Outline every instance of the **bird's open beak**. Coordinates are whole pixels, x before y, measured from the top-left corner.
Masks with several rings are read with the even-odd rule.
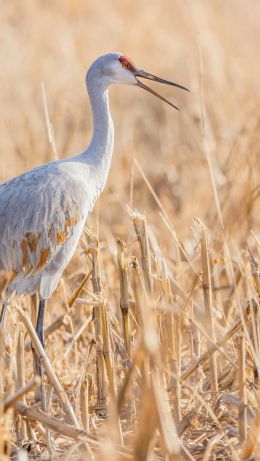
[[[135,69],[134,74],[137,77],[139,77],[154,81],[161,83],[179,88],[187,91],[191,91],[189,89],[183,86],[173,82],[162,79],[144,71],[139,69]],[[136,78],[137,82],[137,86],[138,86],[151,93],[174,108],[178,110],[179,110],[179,108],[163,97],[152,89],[147,86],[141,82],[138,78]]]

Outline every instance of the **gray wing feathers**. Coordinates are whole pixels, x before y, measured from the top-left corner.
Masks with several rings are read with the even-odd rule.
[[[81,182],[74,179],[63,170],[60,172],[58,163],[53,162],[42,166],[15,178],[0,186],[0,269],[18,271],[28,271],[40,269],[47,263],[72,234],[77,224],[85,218],[86,191]]]

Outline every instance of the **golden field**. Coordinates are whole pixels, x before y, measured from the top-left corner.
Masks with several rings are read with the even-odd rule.
[[[258,56],[260,4],[257,0],[207,0],[120,1],[54,0],[50,2],[36,0],[2,1],[0,23],[0,183],[49,160],[75,155],[85,149],[91,136],[91,114],[84,81],[87,68],[98,55],[113,51],[122,51],[133,59],[138,66],[154,74],[190,87],[191,94],[169,87],[155,87],[182,110],[178,112],[137,88],[122,85],[110,89],[110,105],[115,127],[115,149],[107,186],[89,219],[80,245],[48,307],[46,318],[47,358],[42,358],[46,371],[47,410],[42,413],[37,400],[38,380],[32,382],[34,373],[30,340],[35,341],[26,312],[35,320],[35,299],[12,298],[6,330],[0,333],[0,460],[136,460],[260,460],[259,366],[260,226],[259,198],[260,194],[260,65]],[[55,147],[49,142],[43,102],[47,103]],[[27,392],[15,395],[29,384]],[[1,274],[3,288],[6,274]]]

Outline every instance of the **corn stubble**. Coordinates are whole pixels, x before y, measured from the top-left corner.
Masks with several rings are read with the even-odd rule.
[[[13,318],[18,323],[13,338],[1,331],[1,460],[30,445],[30,456],[35,458],[44,452],[55,459],[62,450],[70,452],[71,459],[87,459],[102,460],[108,457],[118,460],[178,460],[211,459],[214,453],[215,459],[248,459],[257,448],[258,412],[258,364],[251,358],[258,355],[258,331],[254,333],[258,312],[258,264],[250,252],[244,261],[244,270],[252,270],[249,293],[253,298],[244,299],[243,320],[239,317],[228,325],[220,304],[214,306],[215,293],[222,288],[215,285],[215,279],[225,287],[228,282],[224,265],[217,267],[220,263],[213,260],[214,250],[210,241],[210,232],[198,221],[198,243],[191,267],[188,261],[176,261],[184,270],[178,282],[187,287],[187,298],[183,298],[171,288],[171,268],[153,252],[154,241],[150,243],[147,220],[140,212],[128,209],[136,237],[130,243],[117,238],[117,258],[106,249],[101,251],[98,238],[88,230],[82,240],[83,252],[89,268],[76,276],[77,283],[69,300],[68,321],[59,315],[47,329],[48,339],[47,357],[38,340],[27,312],[14,300],[11,310]],[[33,377],[32,344],[45,368],[45,387],[53,387],[47,411],[39,410],[32,390],[39,387],[40,380]],[[201,303],[201,309],[205,309],[204,323],[194,310],[194,302]],[[77,342],[77,361],[73,360],[71,341]],[[219,324],[222,334],[220,338],[216,338],[213,324]],[[191,284],[191,274],[195,267],[199,278]],[[117,282],[113,287],[107,285],[112,275]],[[102,271],[109,273],[108,278],[102,277]],[[83,325],[81,335],[74,334]]]
[[[111,108],[116,123],[117,145],[107,186],[87,224],[78,249],[48,307],[45,326],[46,350],[42,349],[34,330],[37,298],[12,298],[6,329],[0,332],[0,460],[129,461],[243,461],[260,460],[260,399],[259,388],[260,362],[259,141],[259,62],[253,49],[260,40],[259,20],[260,3],[250,0],[246,12],[243,0],[224,2],[189,2],[174,1],[139,3],[136,9],[130,2],[71,2],[54,0],[48,3],[15,0],[1,4],[1,47],[0,86],[1,182],[39,163],[79,152],[91,130],[89,108],[85,102],[84,75],[86,64],[102,53],[119,48],[134,58],[137,64],[156,74],[171,77],[191,87],[191,95],[169,94],[183,109],[178,115],[135,89],[118,88],[111,91]],[[39,405],[41,380],[35,375],[33,349],[44,366],[45,411]],[[0,273],[0,293],[4,290],[12,274]],[[147,52],[147,36],[153,53]],[[122,46],[122,23],[126,32]],[[238,43],[241,53],[234,53]]]

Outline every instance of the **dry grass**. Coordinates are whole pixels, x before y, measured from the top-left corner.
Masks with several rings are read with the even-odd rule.
[[[145,69],[189,86],[193,90],[190,95],[164,88],[162,92],[183,108],[179,114],[136,88],[120,87],[111,89],[111,106],[116,127],[116,146],[108,184],[90,219],[80,246],[48,308],[46,357],[38,344],[30,320],[35,318],[35,299],[14,299],[8,313],[8,329],[0,334],[0,460],[17,459],[107,460],[260,460],[259,369],[260,365],[259,268],[259,182],[260,68],[258,56],[260,3],[256,0],[173,1],[151,2],[66,0],[9,2],[2,0],[1,6],[0,49],[0,88],[1,182],[48,159],[76,154],[84,149],[91,134],[91,116],[85,92],[84,71],[96,56],[112,50],[123,50]],[[47,397],[46,412],[41,412],[36,404],[39,382],[34,380],[31,343],[45,364]],[[50,115],[52,144],[48,140],[45,118],[46,106]],[[4,274],[0,274],[1,286],[8,282]]]

